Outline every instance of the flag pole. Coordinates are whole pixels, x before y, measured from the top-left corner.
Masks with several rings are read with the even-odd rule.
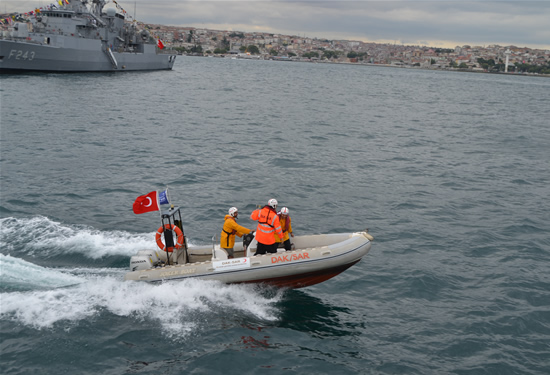
[[[160,205],[159,196],[158,190],[157,189],[156,194],[157,206],[159,211],[159,215],[161,219],[161,223],[163,224],[162,219],[162,210]]]
[[[159,213],[159,217],[161,222],[161,225],[160,230],[165,231],[163,218],[162,217],[162,211],[159,200],[159,194],[157,189],[156,192],[156,197],[157,205]],[[170,265],[170,261],[168,251],[167,245],[165,243],[166,248],[166,252],[167,264]]]

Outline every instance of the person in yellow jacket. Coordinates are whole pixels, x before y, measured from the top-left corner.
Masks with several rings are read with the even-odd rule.
[[[228,212],[229,214],[225,216],[225,221],[222,230],[220,240],[220,247],[226,250],[228,254],[228,258],[230,259],[234,258],[234,252],[235,236],[241,237],[245,234],[251,233],[253,231],[238,224],[237,224],[236,220],[238,216],[238,209],[235,207],[231,207]]]
[[[256,239],[258,243],[255,255],[270,253],[277,253],[277,244],[274,238],[275,233],[281,240],[283,236],[276,209],[278,202],[274,199],[270,199],[267,205],[260,209],[253,211],[250,217],[251,220],[259,222],[256,231]]]
[[[289,215],[289,209],[284,206],[278,214],[281,227],[283,234],[283,238],[281,239],[275,235],[275,240],[279,246],[282,242],[286,251],[290,251],[292,247],[289,236],[294,237],[294,236],[291,224],[291,219]]]

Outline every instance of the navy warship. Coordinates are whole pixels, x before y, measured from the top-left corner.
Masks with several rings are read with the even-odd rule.
[[[162,50],[162,42],[158,43],[146,29],[139,29],[136,22],[126,22],[124,14],[120,14],[113,8],[103,10],[106,0],[72,0],[64,5],[35,13],[28,22],[14,22],[11,30],[3,32],[0,42],[0,72],[4,73],[33,71],[54,72],[111,72],[153,70],[171,70],[177,56],[173,53],[167,53]]]

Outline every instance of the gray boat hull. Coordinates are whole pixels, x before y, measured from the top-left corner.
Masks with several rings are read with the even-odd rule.
[[[144,45],[144,51],[136,53],[132,52],[118,52],[103,48],[101,40],[93,40],[60,36],[59,44],[65,47],[46,45],[21,41],[5,40],[0,40],[0,72],[28,72],[32,71],[55,72],[111,72],[157,70],[171,70],[177,56],[169,54],[157,53],[155,45]]]
[[[191,278],[220,281],[227,284],[240,283],[263,283],[286,288],[302,288],[323,282],[341,273],[361,260],[370,250],[373,237],[365,232],[297,236],[292,239],[295,245],[295,250],[272,254],[253,255],[258,242],[253,241],[245,254],[242,243],[235,243],[235,258],[229,260],[226,253],[217,244],[213,250],[211,246],[188,248],[187,259],[183,251],[176,255],[171,255],[174,259],[167,265],[156,266],[150,255],[145,255],[132,257],[130,271],[125,276],[125,280],[156,282],[180,280]],[[166,253],[153,250],[144,250],[145,254],[154,254],[165,261]]]

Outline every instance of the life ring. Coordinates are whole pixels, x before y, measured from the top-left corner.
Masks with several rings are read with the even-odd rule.
[[[165,250],[165,245],[162,241],[161,239],[161,235],[164,231],[165,230],[171,230],[175,232],[177,236],[177,241],[174,248],[178,249],[182,247],[184,243],[184,237],[182,232],[180,228],[175,225],[167,224],[165,224],[164,227],[160,226],[156,233],[156,242],[158,246],[161,250]],[[172,252],[173,248],[169,247],[166,251],[168,252]]]

